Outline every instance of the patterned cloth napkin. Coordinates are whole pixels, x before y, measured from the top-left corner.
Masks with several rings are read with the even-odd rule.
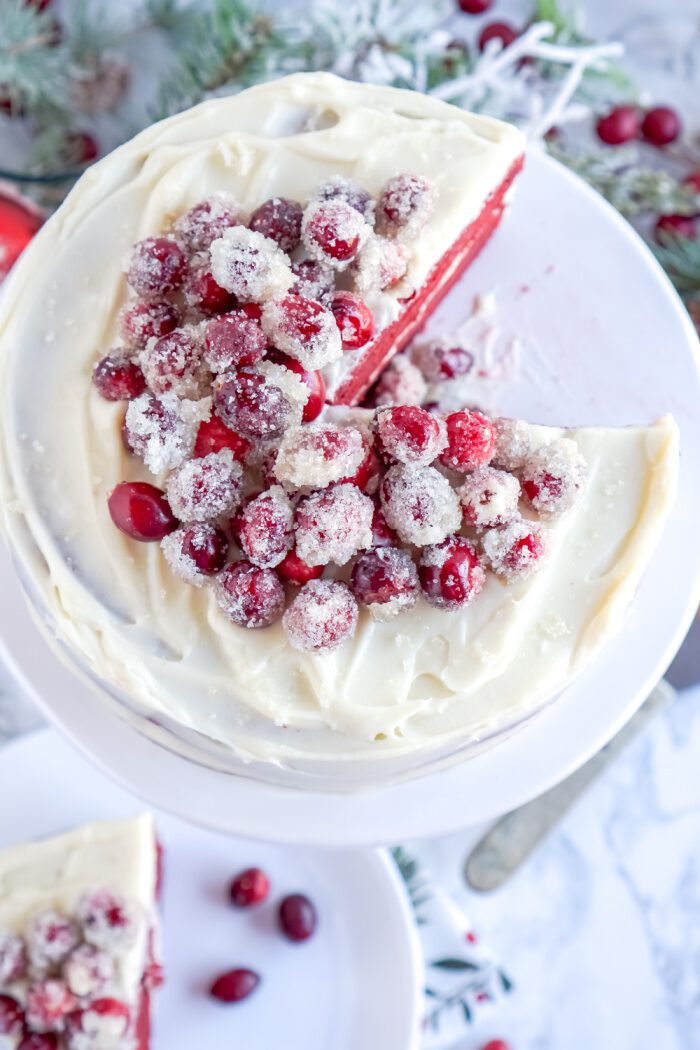
[[[425,965],[423,1050],[435,1050],[449,1047],[463,1036],[481,1011],[494,1008],[513,988],[512,982],[490,949],[479,942],[467,915],[451,896],[437,883],[414,855],[401,846],[393,851],[394,859],[405,882],[413,906],[422,943]]]

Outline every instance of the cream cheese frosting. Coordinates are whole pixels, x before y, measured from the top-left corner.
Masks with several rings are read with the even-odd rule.
[[[516,130],[413,93],[342,82],[326,75],[302,75],[209,103],[154,127],[90,170],[33,244],[9,284],[0,315],[3,406],[0,472],[4,528],[38,608],[64,655],[171,734],[218,742],[264,777],[283,766],[298,784],[356,785],[404,773],[433,757],[445,757],[527,716],[557,694],[619,627],[673,501],[677,469],[677,430],[668,417],[649,428],[560,430],[532,426],[529,433],[535,445],[564,434],[576,442],[588,464],[588,477],[577,508],[548,527],[552,548],[545,568],[533,578],[507,585],[491,575],[479,599],[460,613],[437,611],[422,600],[394,622],[377,622],[363,610],[356,636],[333,653],[314,655],[291,649],[280,626],[248,631],[223,619],[210,588],[190,588],[172,575],[158,545],[134,543],[115,529],[107,512],[107,496],[121,479],[153,480],[140,463],[127,455],[120,439],[123,408],[98,399],[89,379],[95,358],[113,344],[125,291],[120,262],[133,241],[159,231],[176,215],[213,192],[230,191],[248,212],[274,194],[303,199],[328,175],[347,175],[374,193],[398,169],[424,172],[437,185],[437,207],[412,252],[408,280],[418,286],[522,152],[522,138]],[[391,312],[390,297],[376,308]]]
[[[133,944],[116,957],[116,980],[110,993],[128,1003],[137,1001],[147,955],[149,932],[153,925],[157,874],[156,844],[153,820],[149,813],[128,820],[90,824],[50,839],[15,845],[0,852],[0,932],[22,934],[33,917],[49,909],[71,916],[82,893],[106,889],[140,905],[143,917]],[[23,989],[15,984],[12,992],[21,999]]]

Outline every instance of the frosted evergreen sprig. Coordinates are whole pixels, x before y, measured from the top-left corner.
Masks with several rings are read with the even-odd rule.
[[[22,0],[4,0],[0,17],[0,83],[3,93],[17,110],[38,111],[44,108],[55,109],[67,103],[67,81],[65,47],[56,41],[54,20],[48,10],[42,11]]]

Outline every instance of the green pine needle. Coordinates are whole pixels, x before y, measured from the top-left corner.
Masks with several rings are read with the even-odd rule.
[[[688,294],[692,297],[700,293],[700,241],[671,234],[663,234],[663,245],[655,249],[657,257],[669,275],[675,286],[680,292]]]

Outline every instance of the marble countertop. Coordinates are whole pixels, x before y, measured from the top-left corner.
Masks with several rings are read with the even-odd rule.
[[[700,687],[681,690],[675,703],[661,714],[585,795],[527,863],[503,889],[484,896],[466,890],[462,875],[464,859],[480,828],[428,844],[432,868],[472,916],[474,928],[499,953],[515,983],[515,991],[495,1015],[485,1012],[458,1050],[477,1050],[489,1038],[504,1038],[516,1050],[700,1050]],[[679,104],[687,117],[700,121],[697,99],[700,86],[700,0],[671,0],[661,5],[650,0],[588,0],[583,5],[591,32],[598,37],[623,37],[628,43],[630,68],[643,70],[643,81],[658,100]],[[6,674],[0,673],[0,743],[41,723],[39,717]],[[677,686],[700,681],[700,628],[697,642],[689,644],[673,671]],[[517,0],[503,0],[497,7],[499,16],[516,18],[524,6]]]

